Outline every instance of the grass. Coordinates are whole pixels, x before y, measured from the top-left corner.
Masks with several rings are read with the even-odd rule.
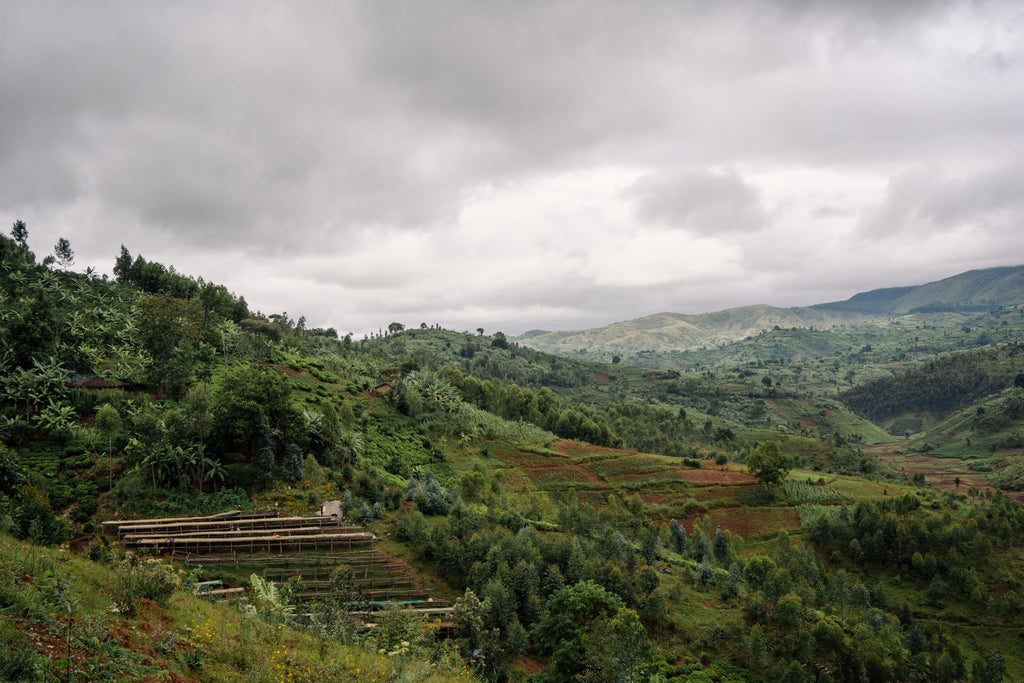
[[[889,482],[880,483],[858,477],[832,474],[822,476],[820,472],[801,470],[795,470],[790,473],[789,479],[796,481],[816,481],[820,478],[824,478],[826,486],[835,490],[843,497],[855,500],[870,500],[903,495],[910,487],[901,487]]]
[[[274,623],[227,604],[214,604],[176,589],[163,604],[140,599],[138,612],[130,618],[112,610],[111,593],[117,590],[119,569],[74,555],[65,548],[42,548],[0,535],[0,599],[5,615],[0,628],[0,665],[19,681],[45,680],[145,679],[171,674],[183,679],[218,682],[244,680],[268,683],[290,681],[474,681],[472,674],[456,657],[413,648],[397,652],[371,639],[363,645],[345,644],[284,623]]]

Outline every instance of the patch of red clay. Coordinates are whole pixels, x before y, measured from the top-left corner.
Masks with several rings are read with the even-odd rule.
[[[698,484],[708,484],[729,483],[733,484],[742,483],[752,483],[757,481],[755,477],[749,473],[732,470],[715,470],[695,469],[693,470],[680,470],[676,473],[687,481]]]
[[[770,514],[766,515],[764,510],[748,508],[719,508],[709,511],[708,515],[713,525],[725,529],[744,538],[748,538],[759,534],[774,533],[784,529],[789,530],[798,529],[800,525],[799,518],[795,510],[791,508],[781,508],[773,509]]]
[[[695,490],[691,489],[694,499],[698,502],[705,502],[713,500],[732,501],[739,505],[739,497],[741,493],[746,487],[742,485],[728,486],[702,487]]]
[[[595,473],[584,467],[558,462],[551,463],[525,463],[520,466],[532,480],[536,480],[554,475],[559,479],[573,482],[594,484],[605,483]]]

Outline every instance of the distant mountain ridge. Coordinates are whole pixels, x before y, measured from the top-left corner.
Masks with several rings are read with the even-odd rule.
[[[1024,265],[974,270],[923,285],[877,289],[857,294],[847,300],[802,307],[782,308],[765,305],[753,305],[694,315],[663,312],[598,328],[574,331],[553,331],[533,330],[514,338],[519,344],[551,353],[569,355],[583,351],[603,353],[632,354],[643,351],[677,351],[717,346],[739,340],[775,328],[811,327],[822,328],[865,321],[875,318],[919,312],[982,312],[1024,302]]]
[[[918,309],[937,310],[943,307],[947,310],[988,310],[1024,302],[1024,265],[968,271],[945,279],[918,286],[879,289],[857,294],[845,301],[814,305],[809,308],[825,311],[844,311],[879,316],[910,313]]]

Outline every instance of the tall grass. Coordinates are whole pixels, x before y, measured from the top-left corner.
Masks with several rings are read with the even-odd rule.
[[[829,486],[823,484],[816,484],[805,481],[790,481],[785,482],[783,487],[786,498],[793,503],[818,503],[851,499],[849,495]]]

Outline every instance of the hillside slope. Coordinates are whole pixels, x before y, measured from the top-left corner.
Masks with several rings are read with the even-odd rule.
[[[661,313],[612,324],[604,327],[578,331],[529,331],[514,340],[531,348],[557,354],[570,356],[583,352],[610,357],[610,354],[630,355],[642,352],[659,352],[716,347],[776,328],[809,327],[830,327],[864,320],[864,316],[842,312],[820,311],[807,308],[781,308],[764,305],[752,305],[715,312],[693,315]]]
[[[811,308],[823,311],[845,311],[877,316],[901,314],[923,309],[935,311],[972,310],[990,310],[1024,301],[1024,266],[1015,266],[973,270],[937,281],[913,287],[881,289],[855,295],[848,300],[817,305]]]
[[[876,289],[858,294],[845,301],[826,303],[806,307],[782,308],[765,305],[753,305],[694,315],[665,312],[591,329],[574,331],[529,331],[514,340],[531,348],[562,355],[575,355],[585,352],[592,358],[610,359],[612,355],[626,356],[644,352],[665,352],[714,348],[777,328],[808,328],[827,329],[894,315],[912,313],[984,312],[1024,302],[1024,265],[975,270],[919,286]]]

